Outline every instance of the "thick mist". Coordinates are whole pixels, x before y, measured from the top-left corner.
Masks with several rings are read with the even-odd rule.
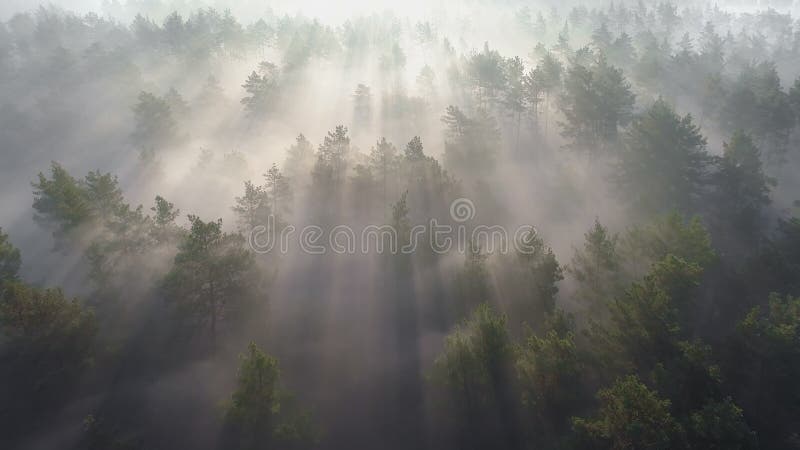
[[[792,1],[659,2],[616,1],[366,2],[60,0],[40,6],[13,0],[0,4],[0,370],[2,392],[0,446],[19,449],[282,448],[796,448],[798,348],[798,163],[800,108],[800,30]],[[448,227],[453,246],[443,251],[433,243],[432,223]],[[491,228],[506,237],[506,251],[474,232]],[[380,246],[415,244],[410,252],[375,251]],[[320,253],[301,240],[318,228]],[[266,235],[278,240],[268,252],[257,243]],[[393,233],[362,237],[369,227]]]

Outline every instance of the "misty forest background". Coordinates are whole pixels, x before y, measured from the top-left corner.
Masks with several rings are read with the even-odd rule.
[[[791,13],[791,2],[506,1],[389,4],[370,10],[324,3],[305,9],[288,4],[211,7],[206,2],[104,1],[93,13],[63,5],[20,8],[0,20],[0,434],[3,449],[415,449],[800,449],[800,174],[800,24]],[[275,217],[275,226],[393,225],[405,244],[413,226],[434,219],[455,226],[449,207],[458,197],[472,200],[477,214],[464,225],[536,226],[523,240],[534,252],[487,252],[481,241],[441,254],[424,241],[414,254],[255,253],[248,244],[249,231]]]

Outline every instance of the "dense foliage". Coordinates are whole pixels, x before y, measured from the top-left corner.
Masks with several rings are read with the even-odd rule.
[[[800,449],[800,217],[797,213],[800,130],[800,26],[791,15],[770,9],[734,12],[693,2],[549,2],[464,2],[462,11],[413,16],[389,12],[337,21],[268,12],[252,18],[175,1],[175,12],[160,2],[106,2],[104,16],[43,7],[0,21],[0,198],[13,200],[0,216],[0,448],[149,449],[153,448],[710,449]],[[490,238],[499,227],[510,231],[520,224],[532,225],[514,237],[518,248]],[[455,230],[447,249],[434,239],[433,223]],[[350,240],[352,229],[369,229],[363,242]]]

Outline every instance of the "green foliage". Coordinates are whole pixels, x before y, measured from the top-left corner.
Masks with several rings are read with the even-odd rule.
[[[754,307],[739,324],[729,347],[730,358],[727,363],[726,375],[735,391],[737,400],[744,408],[745,417],[759,432],[759,441],[766,448],[791,448],[798,438],[798,401],[800,394],[796,381],[800,373],[800,299],[771,293],[768,308]]]
[[[506,317],[495,312],[488,304],[480,304],[470,317],[460,324],[445,339],[444,348],[434,365],[433,379],[439,384],[448,388],[452,394],[451,400],[458,404],[462,412],[471,415],[479,413],[481,407],[486,407],[496,401],[495,390],[498,384],[504,381],[505,373],[512,361],[513,349],[506,327]]]
[[[642,85],[650,88],[657,89],[663,84],[662,79],[662,75],[665,71],[670,55],[669,42],[658,39],[652,31],[648,29],[641,32],[637,37],[637,47],[639,50],[639,57],[632,70],[634,78]]]
[[[171,204],[159,196],[153,209],[154,217],[146,216],[141,206],[133,208],[126,203],[116,177],[110,174],[103,174],[98,171],[89,172],[83,180],[74,179],[60,164],[52,163],[50,179],[40,173],[38,183],[34,183],[34,197],[35,221],[52,230],[58,247],[70,242],[75,247],[87,237],[91,237],[86,248],[86,256],[89,262],[90,277],[98,287],[108,287],[120,268],[130,261],[125,260],[131,256],[144,254],[156,246],[173,242],[181,233],[174,220],[178,213]]]
[[[177,126],[168,102],[163,98],[158,97],[151,93],[142,91],[139,95],[137,104],[133,107],[134,117],[134,130],[130,136],[134,144],[140,150],[143,157],[152,157],[162,147],[173,141],[177,136]]]
[[[515,363],[518,383],[522,392],[522,403],[532,414],[535,422],[533,426],[532,437],[536,442],[547,442],[566,430],[570,416],[582,402],[581,377],[585,369],[572,331],[560,332],[556,329],[551,329],[542,338],[532,334],[519,346]]]
[[[729,396],[721,401],[711,402],[707,404],[701,409],[691,414],[688,428],[689,440],[693,448],[715,450],[729,449],[736,450],[757,449],[758,445],[756,434],[749,428],[744,419],[742,409],[735,404]]]
[[[154,223],[154,237],[157,242],[162,243],[168,241],[171,237],[176,235],[178,231],[175,222],[176,218],[180,215],[180,210],[175,208],[174,204],[159,196],[155,196],[155,206],[150,208],[154,213],[153,221]]]
[[[545,52],[539,60],[537,66],[526,74],[523,81],[524,85],[526,102],[529,107],[538,109],[539,103],[543,103],[541,110],[545,116],[545,133],[547,133],[550,105],[550,101],[553,96],[559,92],[562,84],[562,78],[564,70],[561,62],[551,52]]]
[[[693,341],[679,341],[673,344],[673,348],[669,354],[664,354],[649,375],[660,393],[671,400],[673,414],[680,417],[685,417],[697,410],[706,406],[708,402],[716,402],[721,400],[722,389],[720,367],[712,360],[711,347],[698,340]]]
[[[369,168],[376,178],[376,180],[380,183],[382,195],[382,205],[387,205],[387,195],[391,195],[393,181],[396,180],[396,176],[399,169],[399,159],[397,153],[397,149],[389,142],[385,138],[381,138],[371,150],[368,156]],[[421,153],[421,141],[419,144]]]
[[[475,85],[479,106],[482,108],[486,108],[491,104],[496,101],[498,96],[502,91],[506,83],[505,74],[503,69],[504,63],[503,57],[495,50],[489,49],[488,42],[484,44],[483,52],[472,55],[469,61],[468,66],[468,71],[470,78]]]
[[[669,254],[665,259],[653,265],[651,272],[640,282],[633,283],[625,293],[610,304],[610,324],[605,333],[611,344],[615,348],[623,355],[623,359],[633,366],[646,369],[654,367],[658,362],[671,357],[676,353],[677,342],[686,331],[685,326],[688,310],[691,303],[691,291],[697,284],[702,270],[695,264],[687,262]]]
[[[504,66],[505,77],[507,81],[502,97],[502,103],[508,115],[514,120],[515,131],[515,146],[519,144],[520,123],[522,118],[523,113],[527,110],[528,106],[525,91],[524,65],[520,57],[515,57],[506,59]]]
[[[245,355],[240,355],[241,363],[237,378],[237,388],[232,395],[231,403],[226,415],[228,419],[253,429],[274,427],[273,418],[280,413],[281,408],[279,384],[280,376],[277,359],[266,355],[255,344],[251,342]]]
[[[585,446],[589,448],[622,450],[645,449],[666,449],[681,448],[682,430],[679,424],[670,413],[670,402],[658,397],[657,393],[650,390],[635,376],[631,375],[618,380],[609,388],[599,391],[598,396],[600,407],[595,418],[590,419],[578,418],[574,419],[574,428],[585,441]]]
[[[479,109],[474,117],[469,117],[456,106],[448,106],[442,120],[447,126],[444,157],[447,166],[456,171],[471,174],[481,174],[489,172],[494,166],[496,154],[499,148],[500,140],[500,134],[495,121],[485,110]]]
[[[562,135],[572,140],[575,147],[589,150],[595,153],[616,141],[619,127],[627,124],[630,120],[635,99],[630,86],[620,70],[607,64],[606,58],[602,57],[590,67],[577,64],[568,70],[564,83],[564,92],[561,99],[561,108],[566,120],[562,125]]]
[[[355,197],[355,201],[359,210],[368,211],[372,211],[375,203],[380,200],[380,195],[375,194],[379,191],[377,182],[370,167],[360,164],[356,164],[353,168],[354,173],[351,177],[351,184]]]
[[[325,137],[317,152],[318,158],[317,163],[314,168],[314,181],[317,186],[323,189],[330,188],[340,188],[345,176],[348,166],[350,151],[350,138],[348,135],[348,129],[342,125],[338,125],[334,131],[329,131]]]
[[[555,92],[561,87],[563,73],[564,69],[562,63],[554,56],[549,52],[542,56],[537,65],[534,74],[533,79],[546,96]]]
[[[117,177],[110,174],[111,173],[102,174],[98,171],[92,171],[87,174],[82,184],[85,189],[87,202],[93,217],[103,220],[108,220],[116,215],[120,215],[125,208],[124,197],[120,188]]]
[[[13,246],[9,240],[8,234],[3,233],[2,227],[0,229],[0,290],[5,281],[12,281],[16,280],[19,269],[21,265],[21,256],[19,250]]]
[[[92,363],[95,350],[95,338],[98,328],[93,311],[85,308],[75,299],[71,300],[66,298],[60,289],[38,289],[19,282],[8,282],[3,286],[0,299],[0,330],[11,345],[6,350],[31,363],[31,371],[32,377],[29,381],[37,386],[60,383],[78,374],[80,370]]]
[[[648,225],[631,227],[622,243],[626,260],[633,266],[644,267],[664,259],[668,255],[672,255],[702,268],[706,268],[715,261],[716,257],[712,244],[710,235],[697,216],[687,220],[683,215],[673,212],[658,218]],[[630,269],[635,271],[636,267]]]
[[[583,250],[576,250],[571,262],[566,268],[567,272],[578,282],[575,295],[578,299],[588,305],[590,310],[594,312],[599,312],[605,309],[605,305],[621,290],[621,259],[617,248],[618,244],[618,238],[616,234],[610,234],[607,229],[596,219],[593,228],[585,234],[585,240]]]
[[[522,245],[525,251],[518,251],[517,255],[526,285],[527,300],[534,306],[534,316],[548,315],[554,313],[558,288],[557,283],[563,279],[563,269],[559,264],[551,248],[545,246],[543,239],[534,232],[530,232],[523,238]]]
[[[409,196],[422,214],[427,214],[434,218],[452,202],[454,193],[458,191],[458,182],[445,171],[435,158],[425,155],[422,140],[416,135],[406,146],[403,156],[399,160],[398,174],[401,182],[401,189],[405,188],[409,192]]]
[[[269,218],[273,212],[271,200],[267,191],[263,186],[254,185],[251,181],[245,181],[244,186],[245,190],[244,195],[235,199],[236,205],[232,208],[237,217],[240,229],[246,232],[257,226],[267,226],[269,222]]]
[[[110,231],[116,241],[123,241],[126,233],[139,226],[144,231],[149,220],[141,212],[141,207],[132,210],[125,202],[117,177],[108,173],[103,174],[98,171],[89,172],[83,180],[74,179],[59,163],[53,162],[51,166],[51,179],[47,178],[44,174],[40,173],[38,183],[33,183],[34,191],[34,199],[33,206],[36,211],[34,219],[43,226],[54,229],[54,235],[59,242],[68,237],[75,238],[70,233],[82,227],[94,226],[98,229]]]
[[[34,191],[34,198],[33,207],[36,211],[35,220],[41,224],[55,227],[55,233],[61,234],[68,232],[87,222],[91,216],[91,208],[89,204],[88,194],[82,183],[74,178],[58,163],[53,162],[51,166],[51,180],[41,173],[38,174],[38,183],[33,183]]]
[[[767,289],[784,292],[800,297],[800,218],[794,217],[787,220],[779,219],[776,233],[766,243],[763,249],[748,268]]]
[[[106,195],[114,200],[107,209],[114,211],[105,213],[106,218],[99,223],[85,255],[89,263],[89,277],[100,291],[109,289],[131,281],[131,276],[127,271],[133,264],[140,263],[145,258],[153,258],[154,254],[176,243],[185,231],[174,223],[179,213],[172,203],[160,196],[156,196],[154,206],[149,209],[155,213],[153,217],[144,214],[142,206],[133,209],[125,203],[120,191],[112,190],[115,195]],[[151,265],[151,271],[137,271],[151,281],[153,276],[161,276],[158,265]]]
[[[196,324],[209,326],[212,338],[215,338],[217,322],[224,317],[235,316],[237,305],[240,313],[249,292],[257,283],[252,252],[246,248],[242,235],[223,233],[221,220],[206,222],[195,216],[190,215],[191,229],[180,244],[171,269],[162,282],[168,300],[176,306],[178,314]]]
[[[491,287],[489,271],[486,265],[487,255],[481,251],[480,245],[476,242],[468,242],[466,248],[464,264],[461,270],[457,273],[455,281],[455,299],[457,303],[455,307],[457,314],[461,315],[482,303],[490,300],[491,292]]]
[[[770,62],[763,62],[744,67],[728,93],[721,111],[721,121],[727,130],[735,130],[742,129],[762,138],[771,145],[767,148],[779,154],[784,153],[787,142],[789,130],[794,126],[796,121],[789,97],[781,88],[780,79],[774,64]]]
[[[635,119],[628,133],[618,168],[617,181],[620,192],[635,210],[648,214],[674,210],[682,212],[692,211],[696,207],[708,178],[707,174],[710,158],[705,149],[706,141],[689,115],[680,118],[664,100],[659,99],[646,111]]]
[[[266,114],[276,109],[279,91],[278,88],[278,78],[279,74],[277,66],[269,62],[263,62],[259,64],[259,70],[252,72],[242,86],[248,95],[240,100],[241,104],[244,105],[246,113],[251,117],[262,117]]]
[[[783,347],[788,350],[797,350],[797,338],[800,334],[800,299],[788,297],[782,297],[777,294],[772,294],[769,299],[769,308],[765,315],[757,306],[746,316],[739,326],[739,331],[745,337],[754,341],[762,340],[779,348]]]
[[[271,202],[271,210],[277,214],[288,214],[291,210],[293,196],[291,186],[286,178],[274,163],[267,172],[263,175],[265,179],[265,191],[268,195]]]
[[[772,10],[729,14],[720,7],[680,11],[671,2],[613,2],[609,5],[533,11],[526,6],[497,16],[513,17],[515,29],[501,30],[536,46],[528,61],[489,48],[463,54],[481,23],[463,22],[454,47],[450,28],[409,22],[388,13],[344,21],[335,28],[304,16],[271,12],[243,27],[231,12],[202,9],[186,17],[163,9],[159,2],[104,2],[107,16],[127,16],[131,7],[165,19],[159,23],[138,14],[129,27],[97,14],[77,15],[49,7],[11,16],[0,24],[0,152],[11,170],[50,149],[75,154],[73,146],[117,148],[114,136],[129,133],[134,147],[148,160],[178,141],[183,120],[199,120],[192,128],[193,140],[234,141],[238,135],[270,130],[278,135],[301,122],[308,95],[321,92],[319,80],[343,69],[342,112],[353,106],[353,142],[344,125],[331,130],[317,148],[301,134],[293,142],[283,167],[266,165],[262,183],[248,182],[233,207],[241,232],[291,213],[296,194],[312,223],[328,226],[354,219],[356,223],[388,223],[398,232],[398,246],[408,243],[412,223],[435,217],[446,222],[452,198],[525,186],[489,201],[471,226],[487,219],[509,224],[532,213],[555,213],[551,225],[571,222],[588,208],[603,209],[603,204],[563,206],[571,202],[553,194],[586,169],[597,204],[605,188],[605,160],[619,164],[613,168],[621,196],[633,208],[613,221],[622,227],[632,218],[637,224],[619,238],[596,220],[563,268],[543,240],[531,232],[524,241],[533,251],[491,260],[473,241],[460,265],[453,266],[453,255],[423,254],[381,260],[382,281],[365,258],[315,259],[280,284],[279,293],[334,300],[317,308],[306,301],[281,308],[270,333],[283,353],[299,350],[290,367],[318,366],[331,384],[324,401],[352,400],[353,417],[335,418],[328,447],[367,446],[373,439],[408,448],[796,449],[800,442],[800,219],[784,217],[782,209],[792,200],[794,155],[783,153],[798,137],[800,77],[787,93],[780,79],[790,73],[800,54],[800,35],[791,16]],[[149,439],[172,429],[142,416],[153,393],[173,392],[169,383],[185,380],[181,359],[172,355],[162,308],[152,303],[163,295],[181,319],[217,334],[219,320],[228,324],[234,341],[255,330],[239,319],[250,313],[259,274],[269,259],[255,260],[242,236],[224,232],[221,221],[204,222],[190,215],[191,229],[176,224],[180,211],[160,195],[149,210],[126,203],[116,176],[96,170],[75,178],[56,162],[33,182],[35,220],[69,247],[59,260],[30,262],[28,271],[39,279],[67,277],[71,289],[81,288],[87,275],[96,288],[88,299],[102,320],[60,291],[32,287],[19,280],[20,254],[0,229],[0,381],[4,384],[0,441],[9,448],[40,440],[42,430],[101,398],[103,412],[142,425]],[[296,412],[282,385],[278,362],[251,344],[242,357],[219,448],[286,448],[307,444],[314,431],[308,413]],[[239,61],[281,54],[281,64],[262,63],[243,81],[243,124],[230,107],[213,73],[227,73]],[[83,442],[71,442],[82,449],[131,449],[143,446],[115,425],[89,415]],[[431,374],[440,391],[429,391],[419,385],[418,372],[429,364],[426,339],[443,332],[450,318],[466,318],[448,334]],[[157,68],[176,84],[163,97],[142,91],[141,71]],[[234,178],[249,169],[241,150],[230,151],[215,168]],[[710,155],[698,125],[729,138],[719,157]],[[109,116],[93,136],[79,131],[86,112]],[[559,156],[545,151],[564,140],[592,154]],[[680,106],[680,114],[663,100],[647,105],[631,125],[636,99],[661,96]],[[390,302],[358,313],[361,302],[382,287]],[[128,131],[110,113],[135,97]],[[319,353],[353,343],[356,358],[345,353],[318,362]],[[774,289],[768,306],[755,307],[736,327],[736,316]],[[210,412],[198,409],[175,422],[177,432]],[[549,118],[558,106],[562,138],[548,134]],[[442,153],[448,168],[465,180],[467,191],[430,155]],[[444,130],[430,122],[431,110],[452,103],[441,118]],[[405,86],[409,67],[423,65],[415,87]],[[559,305],[559,289],[588,305]],[[165,443],[179,448],[194,440],[171,433]],[[429,149],[418,135],[398,149],[388,140],[408,139],[416,133],[430,137]],[[147,381],[168,375],[167,388],[150,389]],[[357,426],[374,428],[363,441],[350,435]],[[192,192],[202,196],[210,187],[194,178]],[[531,198],[555,198],[553,205],[526,205]],[[367,327],[341,333],[340,325],[363,322]],[[122,346],[111,361],[98,348]],[[440,393],[452,408],[442,413],[436,408]],[[355,146],[378,138],[368,155]],[[365,381],[367,389],[353,394],[351,381]],[[192,341],[178,348],[187,356],[196,354]],[[310,318],[292,334],[292,318]],[[214,372],[219,357],[197,366]],[[576,308],[578,327],[562,307]],[[204,152],[199,166],[209,169],[210,152]],[[483,302],[504,306],[508,319]],[[782,179],[773,204],[774,173]],[[433,137],[445,130],[443,150]],[[187,103],[180,91],[200,94]],[[335,345],[314,345],[320,335]],[[520,334],[519,324],[529,322],[533,328]],[[596,403],[586,393],[601,388]],[[97,359],[101,370],[84,370]]]
[[[719,168],[714,177],[715,192],[713,204],[720,220],[732,229],[746,236],[751,236],[756,232],[762,209],[770,203],[770,189],[776,185],[776,181],[764,173],[760,157],[760,152],[749,135],[740,130],[735,132],[730,141],[724,144],[724,155],[719,161]]]
[[[407,204],[407,192],[404,192],[400,197],[400,198],[392,207],[392,218],[391,220],[392,228],[395,232],[397,237],[397,246],[398,252],[403,252],[407,250],[405,247],[409,244],[411,227],[408,217],[409,211]]]
[[[406,146],[404,150],[404,156],[406,160],[410,161],[414,161],[423,160],[425,156],[423,149],[423,145],[421,140],[419,136],[415,136]]]
[[[725,39],[720,36],[716,31],[714,24],[708,20],[700,34],[700,56],[701,60],[705,66],[707,71],[719,71],[724,65],[724,43]]]
[[[287,151],[286,160],[283,167],[289,181],[293,183],[295,187],[305,187],[301,181],[307,181],[316,160],[314,153],[314,149],[312,145],[303,134],[299,134],[296,138],[294,143]]]
[[[151,218],[143,214],[141,205],[132,211],[128,205],[123,205],[119,211],[98,230],[85,254],[90,264],[90,278],[99,288],[106,288],[115,277],[121,275],[126,264],[130,262],[129,258],[143,255],[157,244],[173,239],[177,236],[178,230],[162,229],[155,225]],[[130,277],[124,279],[130,281]]]
[[[288,407],[289,399],[281,384],[281,377],[277,359],[266,354],[255,344],[251,342],[246,353],[240,356],[240,365],[237,377],[236,386],[225,414],[226,421],[235,428],[237,448],[246,449],[272,448],[274,446],[288,446],[306,441],[312,441],[314,437],[309,414],[303,413],[293,416]]]
[[[331,27],[326,26],[317,21],[302,20],[298,21],[282,21],[276,30],[277,46],[283,53],[282,59],[284,70],[288,73],[294,72],[305,67],[312,57],[322,58],[334,55],[340,50],[340,43]]]

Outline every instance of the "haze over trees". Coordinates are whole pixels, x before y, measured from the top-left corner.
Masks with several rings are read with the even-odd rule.
[[[360,449],[795,449],[800,445],[800,24],[792,2],[608,1],[456,2],[444,9],[421,2],[383,3],[130,1],[64,2],[60,6],[0,5],[0,367],[0,449]]]

